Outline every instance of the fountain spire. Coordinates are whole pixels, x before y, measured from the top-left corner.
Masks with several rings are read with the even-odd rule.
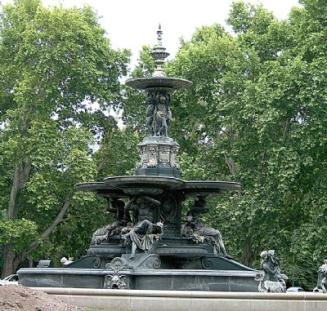
[[[162,46],[162,33],[163,33],[161,29],[161,25],[159,22],[157,33],[157,41],[159,46]]]
[[[162,43],[162,36],[163,32],[161,29],[161,24],[159,24],[157,32],[157,43],[153,48],[151,52],[152,57],[153,56],[155,64],[156,64],[156,68],[153,74],[153,77],[166,77],[166,75],[163,69],[163,66],[165,62],[165,60],[169,55]]]
[[[138,145],[140,152],[141,161],[136,171],[136,175],[164,176],[177,177],[181,177],[179,167],[176,161],[176,156],[179,149],[179,144],[169,137],[169,129],[172,118],[172,112],[170,107],[171,99],[171,95],[174,90],[184,88],[191,85],[191,81],[173,77],[168,77],[164,71],[163,67],[166,59],[169,55],[162,43],[162,36],[163,32],[161,28],[160,23],[157,32],[157,42],[151,50],[151,54],[154,60],[156,66],[152,77],[130,79],[126,81],[127,85],[133,88],[146,91],[148,97],[146,101],[146,127],[149,135]]]

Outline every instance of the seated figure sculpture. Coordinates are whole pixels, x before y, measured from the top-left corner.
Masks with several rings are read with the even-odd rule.
[[[275,293],[286,292],[286,285],[285,280],[289,279],[286,275],[281,273],[279,264],[279,260],[277,256],[275,256],[275,250],[267,250],[269,251],[264,251],[260,253],[261,261],[261,269],[263,270],[263,274],[259,274],[257,277],[259,284],[258,288],[259,292],[268,292]]]
[[[132,199],[127,203],[126,208],[127,213],[132,210],[135,226],[133,227],[125,234],[122,237],[131,243],[132,247],[130,259],[134,258],[137,250],[148,251],[151,247],[154,241],[159,238],[162,231],[162,223],[158,222],[154,224],[156,217],[157,209],[160,205],[160,202],[150,197],[146,196],[142,196],[140,197],[136,197]]]
[[[314,292],[327,293],[327,260],[325,259],[323,264],[319,267],[318,272],[317,286],[313,289]]]
[[[186,222],[182,228],[182,235],[188,237],[192,237],[198,242],[203,242],[206,240],[213,244],[214,249],[214,253],[230,258],[226,251],[222,237],[221,233],[216,229],[210,227],[206,227],[203,222],[201,216],[204,213],[208,211],[204,197],[200,196],[194,203],[194,205],[188,213]]]

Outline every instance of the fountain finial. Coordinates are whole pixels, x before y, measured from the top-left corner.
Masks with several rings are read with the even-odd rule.
[[[163,66],[165,64],[165,60],[169,55],[162,43],[162,35],[163,33],[161,23],[159,23],[157,32],[157,43],[153,47],[150,52],[154,60],[155,65],[155,69],[151,77],[137,78],[133,78],[126,81],[127,85],[133,88],[141,90],[152,90],[153,92],[157,92],[164,89],[165,93],[170,92],[177,89],[181,89],[186,87],[192,84],[192,82],[184,79],[172,77],[167,77],[164,71]]]
[[[165,60],[169,55],[168,51],[167,53],[165,48],[162,44],[162,37],[163,31],[161,30],[161,26],[160,22],[158,27],[157,34],[157,43],[153,48],[151,52],[152,55],[154,59],[156,66],[155,72],[154,72],[153,76],[156,77],[164,77],[166,76],[164,72],[162,67],[165,62]]]
[[[161,29],[161,25],[160,22],[158,27],[157,34],[157,44],[158,46],[162,46],[162,33],[163,33]]]

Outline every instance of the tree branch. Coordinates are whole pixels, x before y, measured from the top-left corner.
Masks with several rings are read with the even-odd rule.
[[[62,222],[67,211],[71,203],[71,200],[67,197],[61,209],[54,220],[53,221],[45,231],[40,235],[39,239],[36,240],[31,243],[27,250],[26,250],[17,256],[17,258],[18,262],[22,261],[24,258],[28,256],[31,252],[35,250],[40,243],[42,241],[46,240],[54,230],[58,224]]]

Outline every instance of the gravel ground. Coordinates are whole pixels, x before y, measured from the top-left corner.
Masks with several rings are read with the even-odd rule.
[[[76,306],[68,305],[57,298],[49,295],[43,292],[18,285],[5,285],[0,287],[0,310],[3,311],[83,311],[88,310]]]

